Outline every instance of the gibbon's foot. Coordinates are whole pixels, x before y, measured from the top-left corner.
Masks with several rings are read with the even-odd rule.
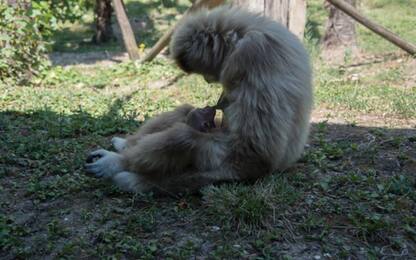
[[[112,178],[115,174],[123,171],[121,162],[122,156],[119,154],[102,149],[100,149],[91,153],[88,157],[84,166],[87,173],[94,174],[98,178]],[[99,160],[94,161],[97,157]]]
[[[138,175],[130,172],[124,171],[116,174],[112,177],[113,183],[117,186],[122,190],[128,192],[142,192],[146,190],[144,185],[140,182],[140,179]]]
[[[113,137],[111,140],[111,142],[116,151],[119,152],[123,151],[126,147],[126,143],[127,143],[126,139],[118,137]]]

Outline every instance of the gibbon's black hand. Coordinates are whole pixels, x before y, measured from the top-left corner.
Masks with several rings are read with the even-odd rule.
[[[224,111],[225,108],[230,105],[230,104],[229,100],[225,97],[225,93],[223,92],[222,92],[219,99],[218,98],[217,104],[213,107],[216,109],[218,109]]]
[[[99,155],[95,155],[91,154],[87,157],[86,162],[87,163],[92,163],[97,160],[101,158],[103,156]]]

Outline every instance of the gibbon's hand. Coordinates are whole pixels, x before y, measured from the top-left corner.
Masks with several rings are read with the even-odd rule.
[[[86,163],[84,167],[87,173],[94,174],[98,178],[109,178],[113,177],[117,173],[123,171],[121,162],[122,156],[119,154],[102,149],[100,149],[91,153],[87,158]],[[95,158],[100,158],[96,161],[94,161]]]

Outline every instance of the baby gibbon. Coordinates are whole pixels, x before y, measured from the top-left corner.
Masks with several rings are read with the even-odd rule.
[[[215,120],[216,111],[214,107],[212,107],[206,106],[208,107],[200,108],[196,108],[189,112],[186,118],[186,122],[188,125],[201,132],[208,132],[215,128],[216,127]]]
[[[111,178],[120,188],[128,191],[141,192],[154,188],[159,190],[173,193],[197,190],[205,185],[225,181],[254,180],[278,170],[283,170],[292,165],[302,155],[309,131],[309,122],[313,101],[310,65],[308,55],[300,41],[282,25],[268,18],[233,7],[223,6],[210,11],[204,10],[188,17],[177,28],[170,43],[170,49],[173,59],[185,72],[202,74],[207,80],[220,82],[223,87],[223,98],[228,102],[222,107],[227,130],[202,132],[197,130],[186,122],[186,117],[193,108],[188,105],[180,106],[176,110],[162,114],[150,120],[139,129],[138,133],[126,139],[114,138],[113,143],[118,153],[102,150],[95,151],[90,155],[100,158],[94,162],[90,161],[85,165],[87,172],[99,177]]]

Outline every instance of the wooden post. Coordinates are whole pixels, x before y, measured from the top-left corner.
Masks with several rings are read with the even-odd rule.
[[[306,21],[306,0],[241,0],[234,0],[235,4],[255,13],[259,13],[263,15],[267,16],[280,23],[286,27],[300,39],[303,39],[304,32]]]
[[[395,34],[383,27],[373,22],[367,18],[363,16],[352,6],[348,4],[341,0],[327,0],[332,4],[344,12],[363,25],[374,32],[407,52],[412,55],[416,55],[416,46],[410,43],[403,40]]]
[[[125,11],[124,8],[123,4],[121,0],[113,0],[113,3],[118,23],[120,27],[124,44],[127,51],[131,60],[137,60],[140,58],[136,41],[134,35],[134,34]]]
[[[307,7],[306,0],[297,0],[295,1],[291,0],[289,6],[289,16],[288,27],[290,31],[296,35],[299,39],[303,40],[305,30],[306,20],[306,15]]]
[[[356,23],[354,19],[353,19],[340,9],[331,4],[330,2],[326,1],[325,4],[325,8],[329,11],[329,16],[326,25],[325,33],[323,38],[322,43],[324,47],[324,51],[332,51],[338,49],[347,47],[355,50],[357,45],[356,36]],[[346,0],[350,5],[355,7],[357,2],[356,0]]]
[[[232,2],[239,6],[251,11],[252,12],[260,14],[264,14],[265,6],[265,1],[263,0],[235,0]]]
[[[175,26],[168,30],[144,57],[141,61],[142,63],[151,61],[152,60],[162,51],[162,49],[168,45],[176,27],[176,24]],[[221,4],[225,1],[223,0],[198,0],[188,9],[178,23],[180,23],[184,17],[190,13],[195,11],[203,7],[205,7],[212,8]]]

